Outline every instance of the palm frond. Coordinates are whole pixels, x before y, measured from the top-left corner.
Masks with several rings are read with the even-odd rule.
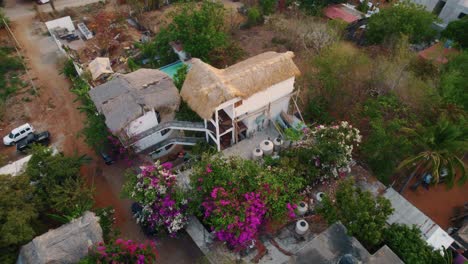
[[[461,159],[455,156],[454,159],[455,163],[455,169],[457,166],[460,171],[460,176],[458,180],[458,184],[461,186],[462,185],[466,182],[468,178],[466,172],[465,164],[464,163]]]
[[[405,167],[411,167],[415,165],[415,164],[412,163],[419,163],[419,161],[425,157],[425,153],[421,153],[414,157],[411,157],[407,158],[401,162],[397,168],[397,170],[400,170]]]

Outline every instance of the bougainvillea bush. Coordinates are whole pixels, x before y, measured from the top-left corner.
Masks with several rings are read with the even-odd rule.
[[[191,176],[191,181],[193,192],[191,196],[193,200],[192,205],[193,212],[199,216],[205,224],[209,226],[219,240],[227,242],[230,247],[237,249],[242,249],[252,244],[259,231],[261,224],[269,220],[285,220],[289,217],[294,217],[294,213],[289,208],[300,200],[299,193],[305,183],[302,177],[296,177],[294,170],[288,167],[278,167],[264,166],[254,161],[237,158],[222,158],[217,156],[211,157],[204,156],[202,160],[193,167],[193,172]]]
[[[175,235],[178,231],[184,227],[187,221],[187,217],[186,213],[188,206],[188,201],[184,197],[182,190],[177,186],[176,177],[170,170],[170,164],[164,164],[164,166],[157,162],[153,165],[140,167],[140,173],[127,173],[127,180],[124,186],[123,195],[137,202],[142,207],[141,211],[136,213],[135,217],[138,223],[151,230],[158,231],[165,230],[171,235]]]
[[[155,264],[158,256],[155,243],[151,241],[144,243],[137,243],[130,240],[124,240],[120,238],[108,244],[105,244],[101,242],[93,246],[89,249],[89,253],[86,258],[79,262],[81,264],[89,264],[93,263],[100,264],[126,264],[130,263],[141,264]]]
[[[329,126],[321,125],[314,127],[309,130],[305,131],[305,136],[302,140],[298,141],[292,149],[286,151],[285,156],[296,159],[296,164],[306,173],[314,172],[313,179],[320,181],[326,180],[330,178],[338,178],[340,174],[344,174],[346,172],[350,172],[350,163],[352,160],[352,153],[355,145],[358,146],[361,141],[361,136],[359,130],[351,126],[347,121],[343,121],[338,124]]]

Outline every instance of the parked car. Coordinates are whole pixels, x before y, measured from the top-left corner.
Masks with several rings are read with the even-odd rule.
[[[22,152],[30,148],[30,146],[34,143],[46,145],[48,145],[50,141],[50,134],[47,130],[43,132],[39,133],[32,133],[30,134],[25,138],[20,141],[16,144],[17,150],[17,151]]]
[[[100,154],[104,161],[106,165],[110,165],[116,162],[115,161],[110,155],[109,155],[105,152],[103,151],[101,151]]]
[[[45,4],[50,2],[50,0],[37,0],[37,3],[40,4]]]
[[[14,129],[7,135],[3,138],[3,141],[4,145],[8,145],[6,146],[12,145],[28,136],[30,134],[34,132],[34,128],[28,123],[26,123]]]

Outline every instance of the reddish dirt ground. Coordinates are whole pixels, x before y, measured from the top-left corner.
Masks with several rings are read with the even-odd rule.
[[[454,208],[463,206],[468,200],[468,182],[462,186],[455,185],[452,189],[447,190],[446,186],[442,184],[431,188],[427,190],[423,188],[419,188],[415,191],[410,190],[409,187],[404,193],[404,197],[428,216],[445,230],[452,225],[450,219],[453,216]]]

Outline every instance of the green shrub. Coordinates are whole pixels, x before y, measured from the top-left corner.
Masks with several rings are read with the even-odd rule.
[[[254,26],[259,24],[262,23],[263,18],[260,12],[256,7],[253,7],[249,9],[247,13],[248,20],[247,22],[248,26]]]
[[[360,3],[357,7],[357,11],[358,10],[365,14],[368,12],[369,8],[368,4],[369,2],[368,0],[364,0],[364,1]]]
[[[406,115],[406,110],[395,96],[382,96],[376,99],[370,99],[365,103],[362,118],[369,118],[369,130],[368,135],[361,145],[362,155],[365,161],[370,167],[377,178],[385,184],[389,183],[390,178],[394,173],[398,165],[402,160],[413,152],[413,144],[408,137],[400,132],[402,128],[413,124]]]
[[[375,198],[371,192],[362,190],[354,184],[353,180],[349,179],[341,182],[336,191],[336,197],[333,201],[329,196],[325,196],[317,210],[318,214],[322,215],[329,224],[339,221],[346,226],[349,235],[354,236],[369,249],[378,245],[383,241],[384,237],[383,231],[385,227],[388,216],[392,214],[393,209],[389,200],[381,196]]]
[[[329,110],[329,104],[327,100],[322,96],[317,96],[309,100],[306,110],[304,112],[304,118],[306,119],[310,122],[324,124],[328,124],[336,120],[330,115]]]
[[[5,100],[11,95],[16,92],[21,85],[21,81],[19,78],[18,71],[24,70],[20,59],[13,55],[12,54],[14,49],[10,47],[0,47],[0,100]]]
[[[454,104],[462,108],[466,111],[468,110],[468,67],[468,51],[465,51],[453,58],[444,67],[442,71],[441,77],[440,88],[440,94],[445,102],[449,103]]]
[[[73,63],[73,60],[71,59],[67,59],[64,64],[62,69],[60,73],[66,76],[67,78],[72,79],[78,77],[78,73],[77,73]]]
[[[275,0],[260,0],[260,5],[262,12],[263,15],[269,15],[274,13],[276,8],[276,5],[277,1]]]
[[[404,263],[425,264],[445,264],[444,260],[441,254],[430,246],[422,238],[421,231],[416,226],[410,227],[405,225],[393,224],[384,230],[384,243],[391,248],[394,253],[397,254]]]
[[[178,69],[174,76],[174,84],[180,92],[185,81],[186,76],[188,72],[188,67],[185,63],[181,68]]]

